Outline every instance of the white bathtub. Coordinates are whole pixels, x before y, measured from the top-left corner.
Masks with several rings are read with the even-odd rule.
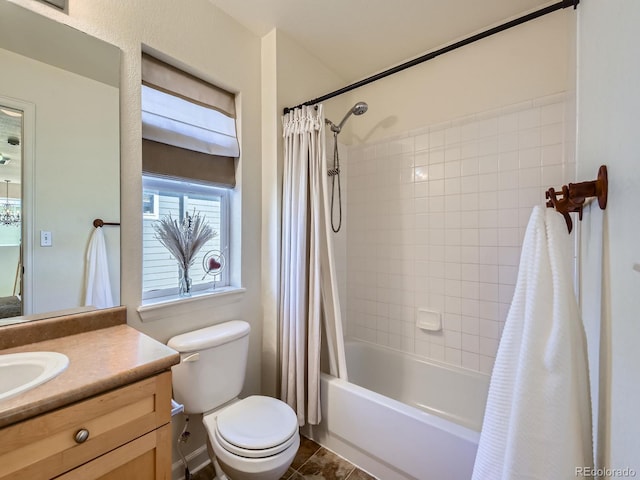
[[[321,425],[308,430],[307,434],[330,449],[350,460],[382,480],[466,480],[471,477],[488,388],[489,376],[472,371],[427,361],[386,348],[358,341],[347,341],[346,346],[349,383],[327,375],[322,376],[321,383],[323,418]]]

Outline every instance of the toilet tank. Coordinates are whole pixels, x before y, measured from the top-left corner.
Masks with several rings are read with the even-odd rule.
[[[250,325],[246,322],[238,320],[231,321],[178,335],[169,340],[167,345],[180,353],[181,363],[172,367],[173,397],[185,406],[185,413],[202,413],[207,412],[237,397],[242,389],[245,377],[248,352]]]

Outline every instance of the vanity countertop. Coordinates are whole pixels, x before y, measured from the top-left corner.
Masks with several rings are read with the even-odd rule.
[[[51,351],[63,353],[69,357],[69,365],[66,370],[51,380],[35,388],[4,400],[0,401],[0,428],[11,424],[131,383],[168,369],[179,362],[179,354],[172,349],[137,330],[124,324],[103,328],[0,350],[0,354],[35,351]]]

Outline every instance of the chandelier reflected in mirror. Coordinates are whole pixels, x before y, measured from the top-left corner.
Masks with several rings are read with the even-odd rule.
[[[15,226],[19,226],[21,222],[20,214],[16,206],[12,205],[9,200],[9,186],[10,180],[5,180],[6,184],[6,196],[5,203],[1,206],[0,213],[0,224],[3,225]]]

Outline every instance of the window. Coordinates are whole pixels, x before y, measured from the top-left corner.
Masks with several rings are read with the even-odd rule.
[[[207,222],[216,233],[215,237],[207,242],[198,253],[190,272],[193,284],[193,293],[211,291],[215,288],[229,286],[229,271],[226,267],[229,256],[229,190],[227,189],[181,181],[159,178],[143,174],[143,300],[157,297],[178,295],[178,267],[175,260],[157,238],[152,224],[169,214],[176,219],[183,219],[186,212],[192,213],[194,209],[206,218]],[[222,266],[212,271],[208,269],[210,257]],[[155,206],[156,217],[147,213],[147,205]]]
[[[189,215],[200,214],[216,234],[200,248],[190,269],[191,293],[195,295],[230,285],[230,211],[231,191],[235,186],[235,170],[240,153],[236,130],[235,95],[146,54],[142,54],[141,96],[143,195],[142,203],[143,239],[143,300],[177,295],[179,291],[179,265],[159,239],[153,225],[169,216],[180,222]]]

